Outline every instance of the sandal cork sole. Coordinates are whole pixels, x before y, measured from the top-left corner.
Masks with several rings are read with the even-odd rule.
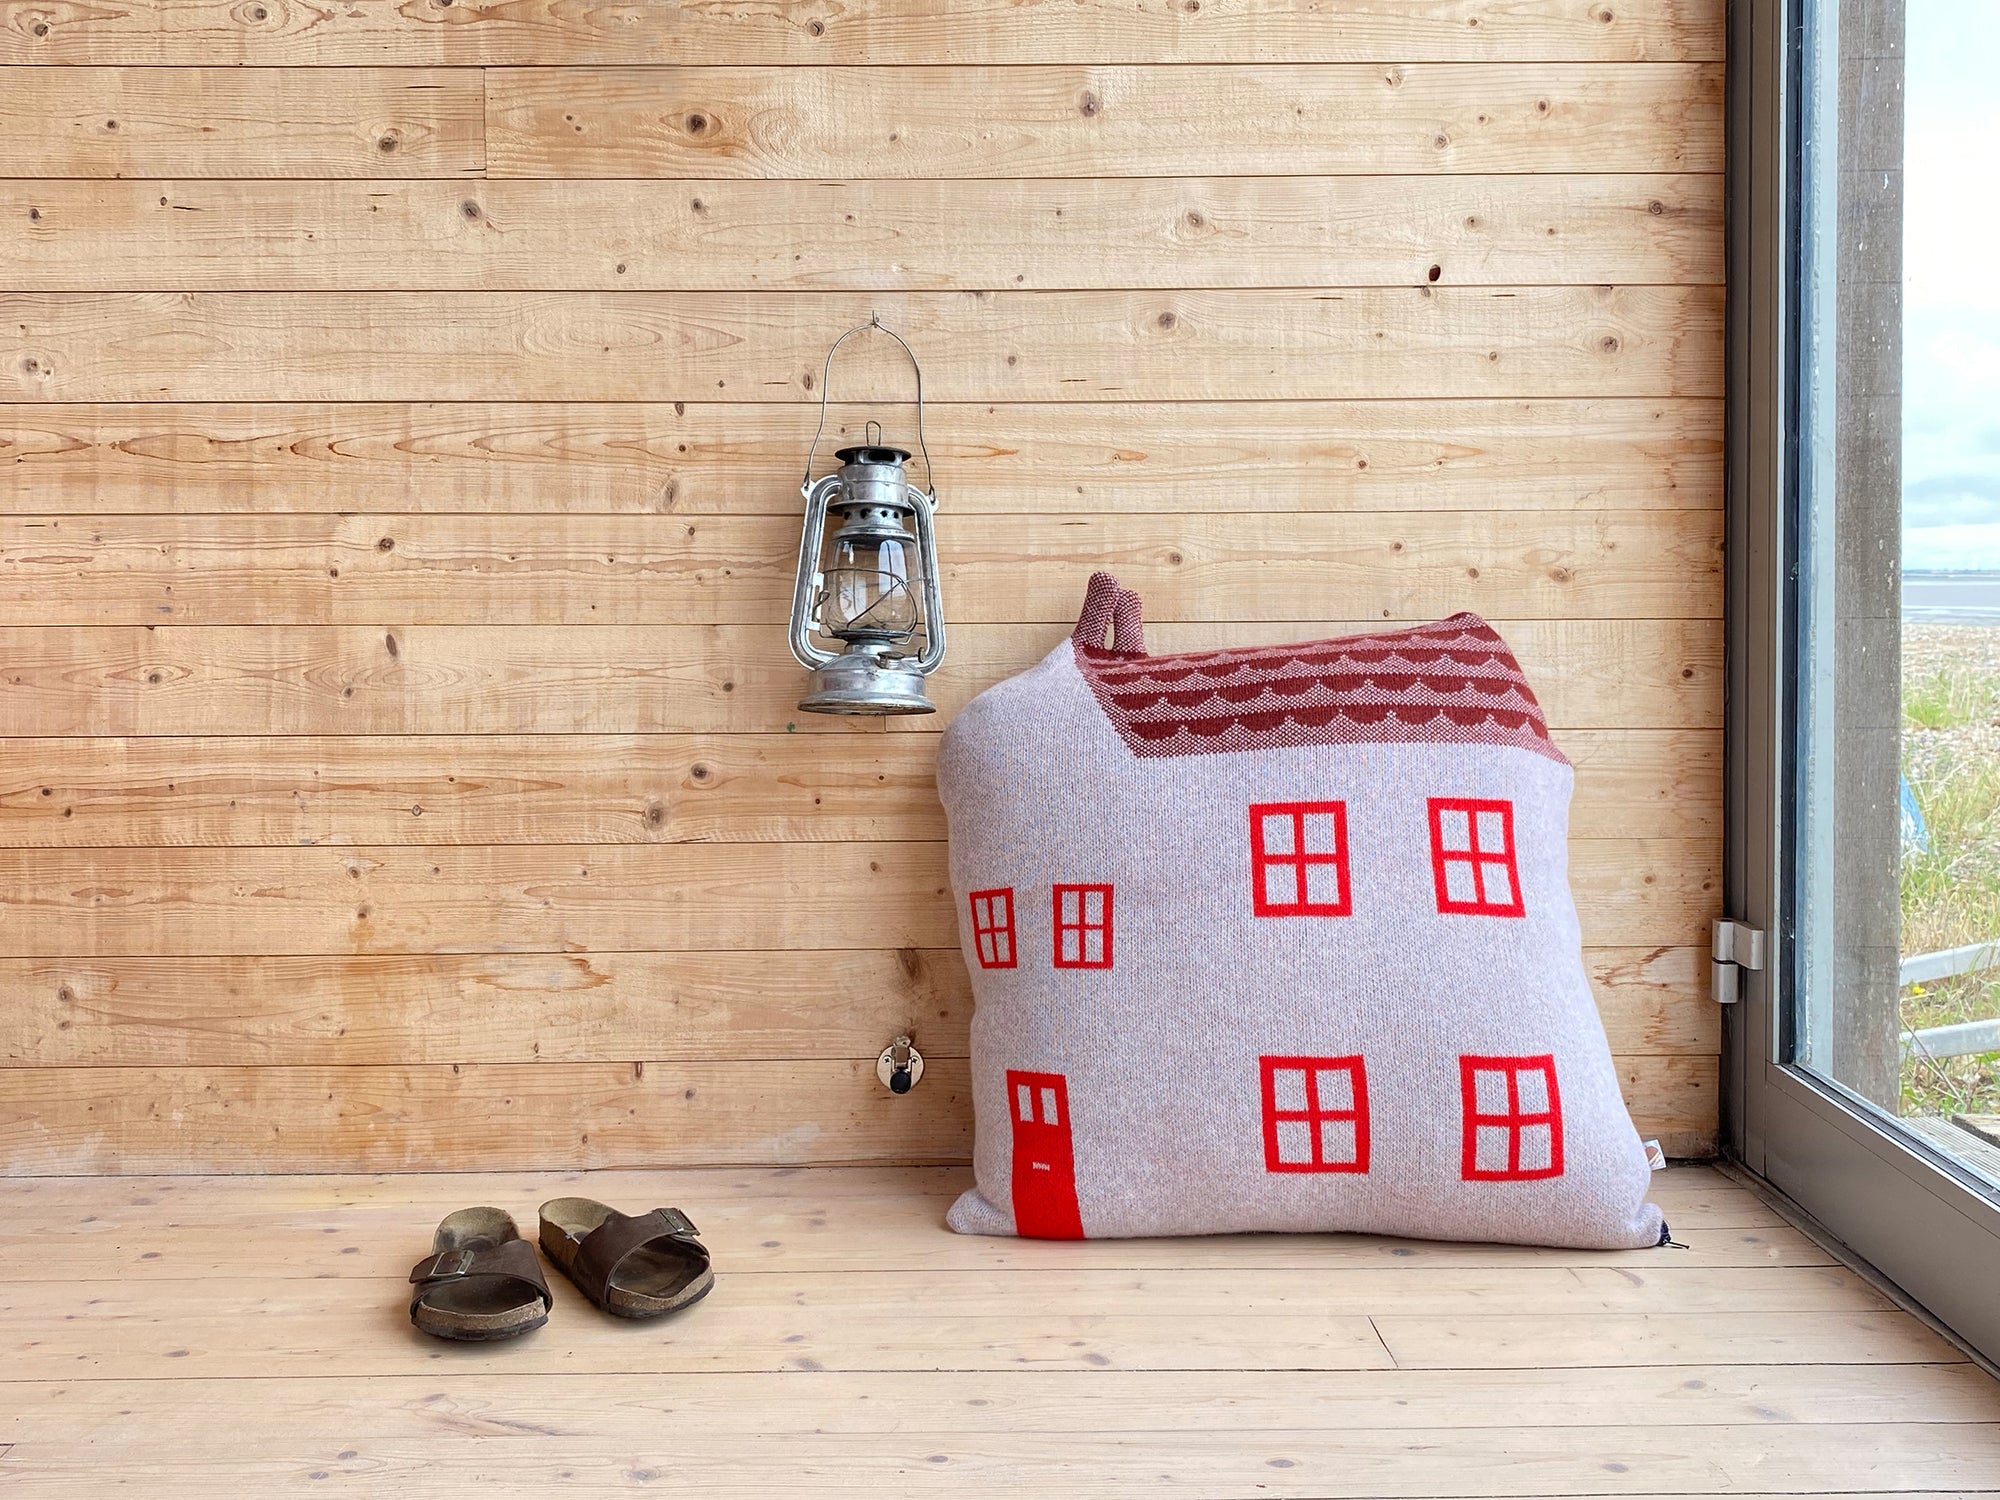
[[[626,1216],[599,1202],[583,1198],[560,1198],[541,1205],[539,1242],[544,1253],[596,1305],[615,1316],[634,1319],[658,1317],[692,1305],[713,1289],[714,1279],[707,1250],[694,1237],[694,1226],[676,1210],[664,1209],[643,1215]]]
[[[442,1339],[476,1342],[513,1338],[541,1327],[547,1322],[551,1299],[532,1248],[521,1237],[512,1217],[499,1208],[478,1207],[456,1211],[440,1222],[433,1241],[433,1254],[411,1272],[416,1287],[410,1307],[411,1322],[422,1332]]]

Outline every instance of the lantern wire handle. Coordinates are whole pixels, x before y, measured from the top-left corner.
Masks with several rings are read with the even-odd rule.
[[[821,384],[822,399],[818,425],[809,453],[802,485],[810,486],[817,445],[824,433],[830,397],[829,380],[831,364],[840,345],[853,334],[873,329],[885,333],[903,348],[911,363],[916,379],[916,408],[919,449],[925,465],[926,491],[935,501],[934,480],[924,432],[923,378],[920,364],[909,343],[899,334],[882,323],[878,313],[871,312],[870,319],[843,332],[829,349],[823,364]]]

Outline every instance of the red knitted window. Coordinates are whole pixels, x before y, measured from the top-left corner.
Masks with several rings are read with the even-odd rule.
[[[1446,914],[1477,914],[1522,917],[1524,910],[1516,862],[1511,801],[1433,798],[1429,802],[1432,860],[1438,910]]]
[[[1011,887],[971,892],[969,897],[974,931],[976,955],[982,969],[1016,968],[1013,897]]]
[[[1463,1116],[1462,1177],[1468,1181],[1529,1180],[1557,1177],[1563,1174],[1563,1135],[1560,1103],[1553,1056],[1501,1057],[1462,1055],[1460,1061]]]
[[[1369,1164],[1369,1115],[1364,1062],[1358,1057],[1264,1056],[1260,1058],[1265,1158],[1269,1173],[1367,1173]]]
[[[1260,917],[1309,916],[1345,916],[1351,912],[1345,803],[1335,801],[1252,804],[1249,809],[1253,911]]]
[[[1056,968],[1110,969],[1113,965],[1113,887],[1108,884],[1056,884],[1053,889],[1054,926],[1053,963]]]

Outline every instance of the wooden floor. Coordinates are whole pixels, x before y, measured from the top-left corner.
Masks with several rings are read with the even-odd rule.
[[[0,1495],[86,1497],[130,1490],[167,1500],[307,1493],[406,1497],[643,1491],[701,1496],[1464,1496],[2000,1493],[2000,1386],[1741,1188],[1708,1168],[1677,1168],[1655,1180],[1681,1249],[1612,1254],[1311,1237],[1054,1244],[952,1237],[940,1224],[960,1169],[819,1169],[422,1176],[8,1180],[0,1187]],[[662,1326],[605,1320],[551,1272],[558,1304],[547,1328],[509,1346],[449,1346],[416,1335],[404,1318],[404,1275],[447,1210],[492,1201],[529,1223],[542,1199],[580,1190],[633,1209],[671,1202],[694,1216],[716,1254],[720,1282],[709,1300]]]

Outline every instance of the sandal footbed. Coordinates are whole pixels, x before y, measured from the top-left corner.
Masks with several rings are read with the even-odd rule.
[[[511,1337],[541,1327],[549,1315],[541,1298],[517,1282],[496,1278],[477,1278],[464,1281],[435,1283],[425,1287],[411,1311],[412,1322],[424,1333],[447,1339],[479,1341]],[[441,1221],[433,1240],[433,1254],[463,1249],[482,1251],[520,1237],[516,1224],[506,1211],[488,1206],[458,1210]]]
[[[620,1262],[602,1307],[616,1316],[636,1318],[659,1316],[693,1304],[713,1289],[713,1271],[693,1249],[669,1240],[637,1249]],[[583,1240],[614,1211],[607,1205],[590,1199],[570,1197],[552,1200],[541,1207],[540,1245],[547,1257],[570,1277]]]

